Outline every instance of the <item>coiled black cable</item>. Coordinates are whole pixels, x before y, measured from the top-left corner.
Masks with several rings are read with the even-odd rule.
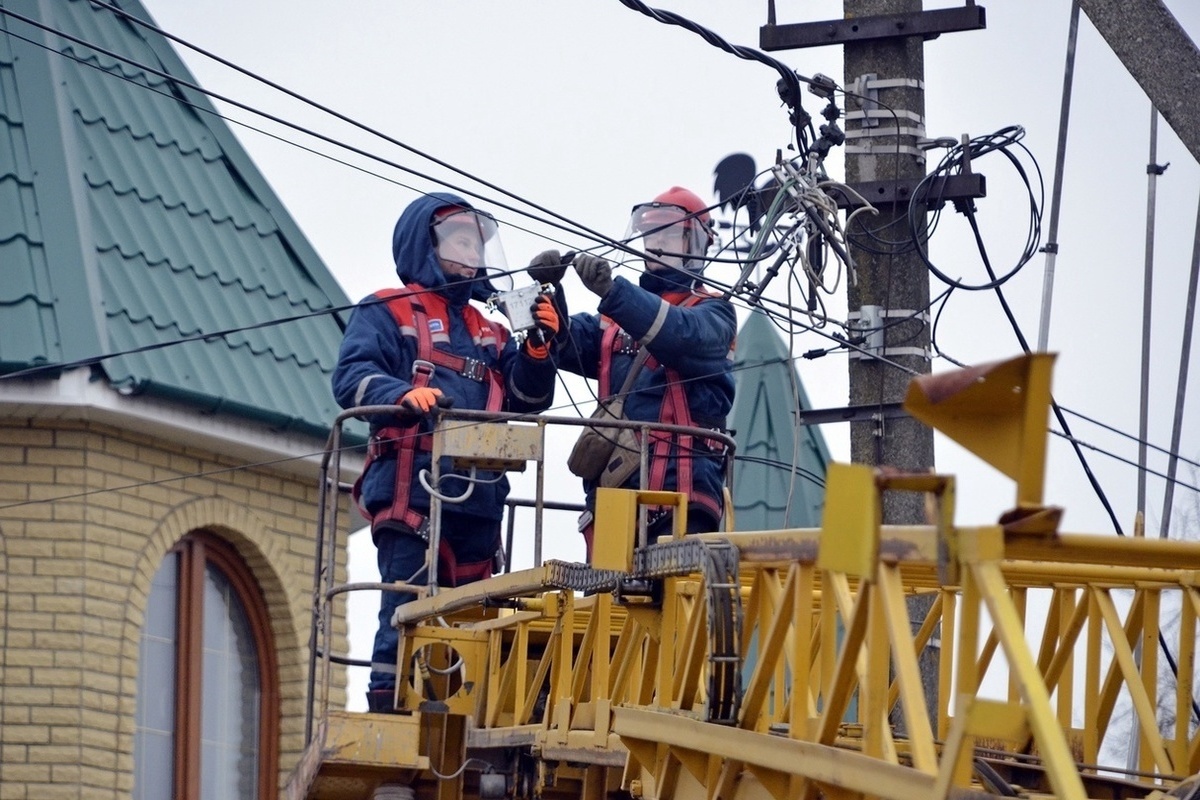
[[[916,251],[929,271],[944,283],[955,288],[970,291],[994,290],[1016,275],[1036,254],[1041,235],[1041,206],[1044,201],[1044,185],[1040,168],[1030,152],[1021,142],[1025,134],[1023,126],[1014,125],[950,148],[939,163],[919,183],[910,198],[907,215],[910,240],[917,244]],[[942,192],[932,192],[938,179],[968,173],[976,159],[996,151],[1005,156],[1025,185],[1028,199],[1029,223],[1025,245],[1016,263],[1003,275],[995,275],[989,266],[989,281],[977,284],[970,284],[950,277],[931,261],[923,245],[932,229],[936,226],[947,199],[944,195],[945,180],[941,182]],[[955,208],[973,220],[974,202],[970,198],[953,200]],[[1031,161],[1037,182],[1036,195],[1029,174],[1013,149],[1018,149]],[[976,229],[977,242],[982,246]]]

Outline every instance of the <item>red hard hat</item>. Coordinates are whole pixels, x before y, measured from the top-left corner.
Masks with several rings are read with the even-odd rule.
[[[687,210],[689,214],[693,214],[705,227],[709,227],[711,223],[710,216],[707,210],[707,206],[696,194],[685,188],[674,186],[655,197],[652,202],[678,206]]]
[[[635,207],[635,214],[640,223],[661,226],[670,225],[680,221],[681,217],[675,216],[681,208],[689,217],[683,221],[686,228],[698,227],[704,233],[704,241],[698,245],[704,250],[716,239],[711,226],[711,218],[706,205],[696,194],[683,187],[674,186],[652,199],[650,203]],[[694,219],[698,224],[692,225]]]

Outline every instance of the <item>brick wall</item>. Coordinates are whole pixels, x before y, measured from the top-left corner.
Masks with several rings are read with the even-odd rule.
[[[128,797],[132,786],[139,639],[152,577],[170,548],[185,534],[202,528],[232,543],[253,572],[266,600],[277,651],[281,704],[279,773],[281,785],[302,752],[318,494],[316,474],[307,479],[267,468],[242,468],[239,461],[110,427],[74,423],[0,420],[0,800]],[[346,652],[344,605],[336,609],[335,648]],[[344,675],[340,669],[333,679],[333,706],[344,706]],[[344,580],[345,552],[338,553],[340,580]]]

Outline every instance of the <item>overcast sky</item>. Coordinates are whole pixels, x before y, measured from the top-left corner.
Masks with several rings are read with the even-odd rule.
[[[431,156],[578,223],[619,238],[631,206],[679,183],[712,200],[712,167],[728,153],[747,152],[764,168],[789,142],[790,126],[776,94],[774,70],[721,51],[685,29],[663,25],[613,0],[566,2],[364,0],[341,4],[309,0],[143,0],[162,28]],[[1080,27],[1048,348],[1059,354],[1053,389],[1059,404],[1135,436],[1137,431],[1150,103],[1085,17]],[[417,192],[447,187],[478,192],[508,226],[501,233],[511,267],[547,247],[578,249],[591,243],[499,208],[502,195],[396,145],[346,125],[181,48],[183,57],[204,86],[432,177],[430,181],[257,121],[241,110],[230,114],[349,163],[331,160],[235,126],[240,139],[352,300],[395,282],[389,242],[395,218]],[[987,4],[987,30],[946,35],[925,45],[926,131],[932,137],[986,134],[1018,124],[1046,183],[1043,229],[1048,226],[1070,0],[1001,0]],[[1166,125],[1160,124],[1158,163],[1171,163],[1158,185],[1150,442],[1165,449],[1170,444],[1187,286],[1197,215],[1200,169]],[[979,363],[1017,355],[1020,349],[993,293],[955,293],[941,314],[936,343],[961,363]],[[989,196],[977,203],[986,243],[997,272],[1010,268],[1027,237],[1026,199],[1007,160],[992,155],[975,166],[988,177]],[[938,436],[937,469],[958,476],[958,522],[990,523],[1016,499],[1013,483]],[[1045,500],[1066,507],[1065,531],[1111,532],[1113,528],[1070,449],[1052,436]],[[767,2],[665,0],[655,5],[680,13],[735,44],[756,47]],[[982,280],[982,268],[962,218],[947,213],[930,247],[933,262],[969,283]],[[1004,289],[1028,341],[1037,342],[1046,258],[1039,254]],[[798,365],[810,399],[818,409],[847,403],[847,358],[836,354]],[[1090,449],[1086,455],[1127,533],[1136,511],[1136,470]],[[772,54],[806,76],[822,72],[843,83],[840,46]],[[1136,442],[1070,416],[1076,437],[1136,462]],[[779,2],[778,23],[840,18],[842,2]],[[1200,426],[1195,419],[1200,378],[1193,368],[1180,456],[1200,459]],[[548,557],[581,558],[583,546],[568,519],[546,544]],[[1176,0],[1167,3],[1194,39],[1200,29],[1200,3]],[[835,458],[848,459],[848,429],[832,425],[823,432]],[[352,548],[356,578],[369,580],[374,555],[369,543]],[[1151,478],[1148,510],[1154,536],[1162,510],[1162,481]],[[566,284],[574,311],[593,307],[593,300],[572,277]],[[827,338],[810,332],[794,338],[795,353],[829,345]],[[827,302],[830,316],[845,319],[844,291]],[[827,161],[831,177],[843,178],[840,150]],[[556,497],[580,495],[572,480],[555,486]],[[1194,486],[1200,478],[1184,463],[1179,477]],[[820,100],[806,95],[805,106],[819,120]],[[1150,468],[1165,473],[1166,457],[1155,453]],[[1176,505],[1194,501],[1177,489]],[[938,359],[935,372],[954,367]]]

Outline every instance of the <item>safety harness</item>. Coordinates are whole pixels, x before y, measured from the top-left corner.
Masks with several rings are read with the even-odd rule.
[[[381,290],[373,295],[385,303],[403,335],[416,339],[416,351],[411,380],[413,388],[427,387],[433,381],[436,367],[444,367],[467,379],[488,384],[487,411],[500,411],[504,402],[503,381],[500,372],[481,360],[460,356],[438,348],[437,344],[450,343],[448,309],[444,298],[414,283],[401,288]],[[352,496],[358,503],[362,479],[374,461],[394,456],[397,463],[393,500],[389,506],[372,515],[359,505],[360,510],[371,519],[372,531],[396,522],[423,537],[428,537],[428,517],[411,506],[411,488],[416,452],[432,452],[432,435],[413,431],[415,422],[406,427],[390,426],[377,429],[370,437],[364,469],[353,489]],[[450,587],[489,577],[493,570],[493,560],[459,563],[447,539],[443,536],[439,542],[439,582]],[[468,304],[463,308],[463,319],[475,343],[499,353],[507,341],[509,333],[504,327],[489,320],[475,307]]]
[[[673,444],[676,454],[676,491],[688,496],[690,502],[708,511],[715,520],[721,517],[721,504],[717,498],[693,491],[693,455],[700,447],[718,452],[702,437],[658,431],[650,431],[649,463],[650,469],[647,489],[657,491],[664,490]],[[658,422],[663,424],[720,429],[724,428],[724,420],[700,420],[693,418],[687,402],[684,380],[677,370],[665,367],[666,382],[665,391],[658,413]],[[601,317],[602,334],[598,375],[598,387],[601,399],[607,399],[612,393],[611,373],[614,355],[635,356],[640,344],[611,318]],[[661,295],[663,300],[674,306],[689,307],[717,295],[700,290],[684,292],[668,292]],[[585,513],[581,526],[589,555],[591,551],[592,523],[590,515]],[[662,366],[651,354],[643,367],[649,372]]]

